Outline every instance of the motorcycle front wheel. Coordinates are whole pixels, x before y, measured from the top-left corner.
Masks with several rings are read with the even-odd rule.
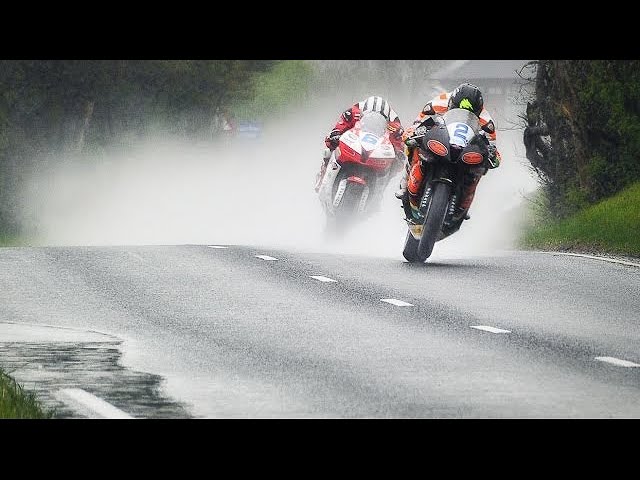
[[[407,231],[407,235],[405,241],[403,255],[406,260],[410,262],[418,262],[418,251],[417,253],[418,248],[419,240],[414,238],[410,231]]]
[[[347,185],[339,205],[336,208],[334,223],[334,234],[343,235],[359,220],[361,215],[358,209],[363,193],[363,185],[352,183],[347,183]]]
[[[447,210],[450,194],[450,185],[445,183],[434,183],[434,185],[432,189],[426,214],[421,238],[418,243],[417,252],[417,259],[421,262],[425,262],[431,254],[435,243],[441,231],[444,220]]]

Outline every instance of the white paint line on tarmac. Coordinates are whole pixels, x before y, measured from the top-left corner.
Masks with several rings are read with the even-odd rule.
[[[133,252],[127,251],[128,254],[133,257],[140,261],[143,261],[143,259],[140,255]]]
[[[215,249],[225,249],[229,248],[227,246],[215,245],[207,245],[207,247]]]
[[[382,302],[384,302],[392,304],[398,306],[414,306],[413,304],[405,302],[400,300],[394,299],[381,299]]]
[[[91,418],[96,417],[108,419],[133,419],[133,417],[103,400],[82,389],[73,388],[59,390],[58,394],[59,398],[66,403],[68,403],[75,407],[80,409],[83,413],[87,412]]]
[[[613,364],[617,366],[628,367],[640,367],[640,364],[638,364],[633,362],[620,359],[613,357],[595,357],[596,360],[604,362]]]
[[[475,328],[475,329],[487,331],[493,333],[511,333],[511,331],[498,328],[484,325],[477,325],[475,326],[471,326],[471,328]]]
[[[274,261],[278,259],[267,255],[255,255],[255,257],[265,260],[270,261]]]
[[[320,281],[323,282],[336,282],[338,281],[325,276],[321,276],[311,275],[310,277]]]
[[[543,253],[555,255],[561,255],[582,257],[592,259],[610,262],[611,263],[615,263],[629,266],[640,267],[639,263],[630,262],[606,257],[588,255],[584,254],[573,253],[561,252],[548,252],[544,251],[539,253]]]

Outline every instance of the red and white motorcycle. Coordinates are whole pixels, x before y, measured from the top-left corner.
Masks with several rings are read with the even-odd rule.
[[[318,191],[319,198],[327,219],[327,229],[342,232],[351,224],[364,218],[380,208],[383,193],[392,177],[400,170],[396,166],[402,163],[396,160],[395,150],[390,140],[385,117],[377,112],[365,112],[355,126],[341,135],[338,147],[332,152]]]

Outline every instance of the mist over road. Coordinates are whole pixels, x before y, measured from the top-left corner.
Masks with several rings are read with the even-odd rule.
[[[58,410],[60,416],[96,416],[248,418],[295,417],[384,418],[639,417],[639,268],[585,258],[513,251],[524,209],[537,186],[524,155],[522,130],[506,122],[498,125],[498,146],[504,159],[500,168],[489,172],[479,185],[469,219],[457,234],[437,244],[427,265],[408,265],[401,256],[406,227],[392,180],[380,211],[339,242],[326,244],[322,235],[324,219],[314,186],[325,138],[344,109],[373,93],[389,98],[406,126],[434,93],[428,90],[411,99],[400,89],[374,88],[373,83],[352,96],[337,88],[335,96],[317,99],[274,117],[257,140],[237,138],[202,143],[176,142],[164,137],[150,138],[130,148],[40,165],[27,179],[20,199],[22,224],[37,240],[31,248],[0,248],[0,366]]]
[[[4,306],[0,328],[0,365],[11,364],[14,377],[40,393],[49,405],[59,408],[62,416],[83,416],[63,401],[60,392],[85,391],[128,415],[143,418],[640,418],[640,328],[638,324],[640,276],[639,267],[565,255],[511,252],[471,256],[453,256],[436,252],[425,266],[405,263],[398,252],[396,258],[221,244],[211,245],[0,248],[0,304]]]

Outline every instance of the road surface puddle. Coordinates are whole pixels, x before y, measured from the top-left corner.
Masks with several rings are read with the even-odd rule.
[[[54,418],[105,418],[78,409],[64,400],[60,392],[70,389],[81,389],[135,418],[192,418],[185,406],[168,398],[163,392],[163,378],[157,375],[127,369],[120,364],[122,353],[120,347],[122,341],[115,337],[97,332],[47,326],[0,323],[0,368],[28,391],[33,392],[44,407],[55,412]]]

